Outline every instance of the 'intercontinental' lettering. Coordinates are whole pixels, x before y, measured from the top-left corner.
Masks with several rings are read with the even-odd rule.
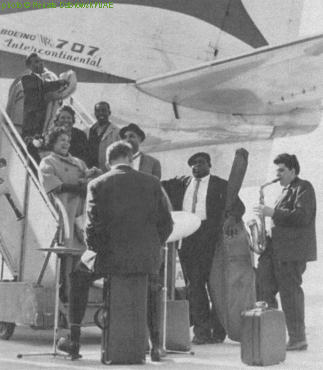
[[[90,57],[82,58],[84,57],[74,56],[63,51],[58,52],[58,51],[49,50],[41,48],[37,48],[33,46],[27,45],[25,45],[22,41],[19,45],[19,43],[15,43],[13,39],[9,39],[4,41],[6,42],[8,47],[16,49],[24,50],[26,51],[33,52],[50,57],[53,57],[61,59],[68,60],[92,66],[97,67],[100,65],[102,58],[98,58],[98,60],[96,60]]]

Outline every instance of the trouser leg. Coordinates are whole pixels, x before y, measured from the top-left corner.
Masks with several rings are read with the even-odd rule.
[[[74,271],[70,275],[69,298],[69,310],[70,332],[70,342],[68,339],[62,338],[58,341],[58,348],[63,351],[68,353],[73,359],[79,359],[79,351],[80,345],[79,345],[81,333],[81,325],[87,306],[89,290],[92,282],[97,278],[94,274],[80,270],[79,268],[81,264],[80,262]]]
[[[71,325],[81,325],[87,307],[89,291],[91,284],[95,279],[93,275],[83,271],[76,269],[70,274],[70,281],[69,304],[69,320]]]
[[[306,262],[296,261],[292,261],[290,262],[285,262],[279,263],[278,277],[279,281],[279,289],[282,307],[285,314],[288,333],[291,341],[294,342],[302,341],[306,340],[305,327],[305,310],[304,293],[301,286],[302,282],[302,275],[305,271],[306,267]]]
[[[188,274],[188,295],[191,317],[192,315],[193,327],[193,331],[196,336],[202,339],[209,339],[211,336],[210,313],[209,299],[206,286],[206,280],[197,265],[193,266],[190,266],[191,268],[187,270]]]
[[[256,272],[256,297],[257,301],[263,301],[267,302],[268,306],[274,308],[278,308],[278,303],[276,297],[279,288],[277,280],[275,274],[275,268],[273,258],[273,252],[271,249],[267,249],[259,258],[258,262],[258,266]]]
[[[213,302],[212,305],[210,313],[210,321],[211,327],[213,331],[212,337],[217,341],[224,341],[224,340],[226,336],[226,332],[219,318],[214,305],[213,306]]]
[[[158,312],[160,308],[161,299],[160,298],[160,289],[161,287],[159,283],[159,275],[148,275],[148,284],[147,317],[147,322],[149,330],[152,347],[159,347],[160,343],[159,336],[159,323],[158,316],[159,318]]]

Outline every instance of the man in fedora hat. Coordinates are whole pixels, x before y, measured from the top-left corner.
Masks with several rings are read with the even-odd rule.
[[[160,162],[156,159],[140,151],[140,144],[144,141],[146,137],[144,131],[139,128],[139,126],[134,123],[130,123],[129,125],[124,127],[120,129],[119,134],[120,137],[127,142],[132,146],[133,158],[133,168],[139,171],[154,175],[160,179],[161,177],[161,166]]]
[[[178,177],[161,182],[168,195],[175,211],[185,211],[194,213],[201,218],[201,225],[198,230],[188,237],[183,239],[179,255],[185,279],[188,289],[188,297],[193,325],[194,337],[191,343],[198,344],[204,344],[222,342],[225,338],[226,334],[214,308],[210,309],[209,295],[207,287],[214,254],[215,248],[222,235],[223,231],[228,235],[233,237],[237,234],[236,224],[245,212],[245,208],[239,197],[229,213],[223,217],[225,208],[226,198],[227,181],[216,176],[210,174],[211,162],[209,154],[204,152],[199,152],[191,156],[187,161],[192,170],[192,176],[186,176]]]

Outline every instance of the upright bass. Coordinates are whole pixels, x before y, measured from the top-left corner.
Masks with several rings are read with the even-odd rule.
[[[246,310],[253,308],[256,301],[255,286],[255,277],[250,246],[250,239],[242,221],[237,225],[238,233],[234,238],[223,236],[216,247],[209,280],[209,290],[211,298],[221,322],[226,331],[228,337],[234,341],[240,341],[241,323],[241,313]],[[236,151],[234,160],[228,182],[227,189],[226,205],[225,209],[229,211],[236,200],[247,168],[248,152],[243,148]]]

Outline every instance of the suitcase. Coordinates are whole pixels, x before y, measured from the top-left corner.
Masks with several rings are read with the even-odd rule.
[[[132,275],[128,276],[111,276],[107,278],[107,287],[106,291],[107,295],[106,302],[106,324],[102,334],[101,363],[122,364],[140,364],[145,361],[146,353],[146,337],[147,315],[147,299],[148,279],[148,275]]]
[[[165,349],[169,351],[173,351],[186,352],[190,351],[191,347],[190,333],[189,312],[189,304],[187,300],[183,300],[179,301],[166,301],[166,328]],[[163,344],[164,334],[164,312],[163,305],[161,310],[160,331],[160,338],[161,344]],[[165,303],[162,301],[162,305]]]
[[[261,366],[277,364],[284,361],[286,357],[286,329],[285,316],[283,312],[275,309],[260,308],[256,308],[242,313],[241,347],[241,359],[243,363],[250,365],[256,365]]]

